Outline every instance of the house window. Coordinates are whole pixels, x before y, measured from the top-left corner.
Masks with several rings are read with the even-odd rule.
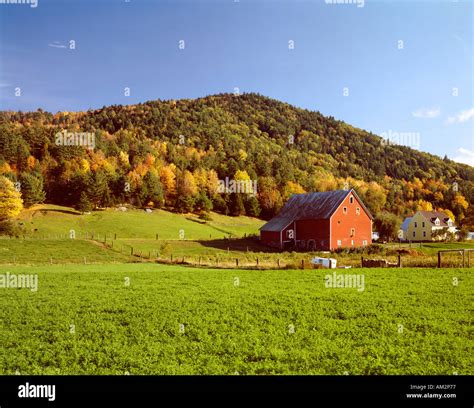
[[[418,224],[415,220],[415,228],[418,227]]]
[[[367,240],[363,240],[362,244],[363,246],[367,246]]]
[[[350,236],[353,237],[355,236],[355,228],[351,228],[350,232]]]
[[[352,205],[354,198],[352,195],[350,198],[350,202]]]
[[[426,231],[423,231],[423,237],[426,237]]]
[[[358,206],[356,209],[356,215],[360,215],[360,209]]]
[[[413,232],[413,236],[414,238],[416,234],[414,230]]]
[[[440,223],[439,219],[436,219],[435,221],[435,225],[439,226],[440,224]]]
[[[342,241],[341,240],[337,240],[337,246],[340,247],[342,246]]]
[[[450,226],[451,227],[452,226],[452,222],[450,219],[447,223],[449,227]]]
[[[424,229],[425,225],[425,222],[422,222],[422,226]]]
[[[343,213],[346,214],[347,214],[347,207],[343,207]]]

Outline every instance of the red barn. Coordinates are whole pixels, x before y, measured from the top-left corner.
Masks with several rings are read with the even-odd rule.
[[[282,249],[293,247],[300,249],[317,250],[333,250],[341,247],[345,248],[366,246],[372,244],[372,227],[373,217],[354,190],[352,189],[292,195],[278,215],[260,228],[260,240],[264,244]]]

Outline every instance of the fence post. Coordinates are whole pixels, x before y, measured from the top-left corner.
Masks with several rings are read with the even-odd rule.
[[[463,248],[462,257],[462,266],[464,269],[465,265],[465,251]]]
[[[302,269],[304,269],[304,259],[303,258],[301,263],[302,265]]]
[[[398,267],[400,268],[402,267],[402,263],[401,256],[399,253],[398,258]]]
[[[158,235],[157,233],[155,239],[158,240]]]
[[[199,256],[199,260],[198,263],[199,261],[199,266],[201,266],[201,256]]]
[[[131,251],[130,255],[133,256],[134,252],[133,247],[131,247]]]
[[[278,258],[277,261],[278,268],[280,269],[280,258]]]
[[[118,239],[117,238],[117,234],[115,232],[114,234],[114,240]]]
[[[239,265],[239,261],[237,257],[236,259],[236,267],[240,266]]]
[[[470,265],[470,251],[467,251],[467,266],[469,269]]]
[[[438,251],[438,268],[441,268],[441,253],[442,252]]]
[[[170,255],[171,263],[173,262],[173,255],[172,254]]]

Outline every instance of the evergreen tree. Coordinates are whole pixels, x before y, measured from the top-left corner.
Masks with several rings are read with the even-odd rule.
[[[89,212],[92,210],[92,205],[86,193],[83,191],[81,194],[80,199],[76,206],[76,209],[82,213]]]
[[[35,204],[44,202],[46,195],[44,191],[43,184],[43,179],[41,175],[36,173],[34,174],[22,173],[20,178],[21,186],[21,191],[22,197],[25,207],[29,207]]]

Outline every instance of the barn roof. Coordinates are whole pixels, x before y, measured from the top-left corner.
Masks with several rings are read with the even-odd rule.
[[[329,219],[334,212],[346,197],[349,193],[353,193],[359,201],[371,219],[373,217],[357,195],[354,190],[337,190],[332,191],[292,195],[286,204],[277,216],[272,219],[260,228],[261,231],[280,231],[290,224],[293,220],[314,219]]]

